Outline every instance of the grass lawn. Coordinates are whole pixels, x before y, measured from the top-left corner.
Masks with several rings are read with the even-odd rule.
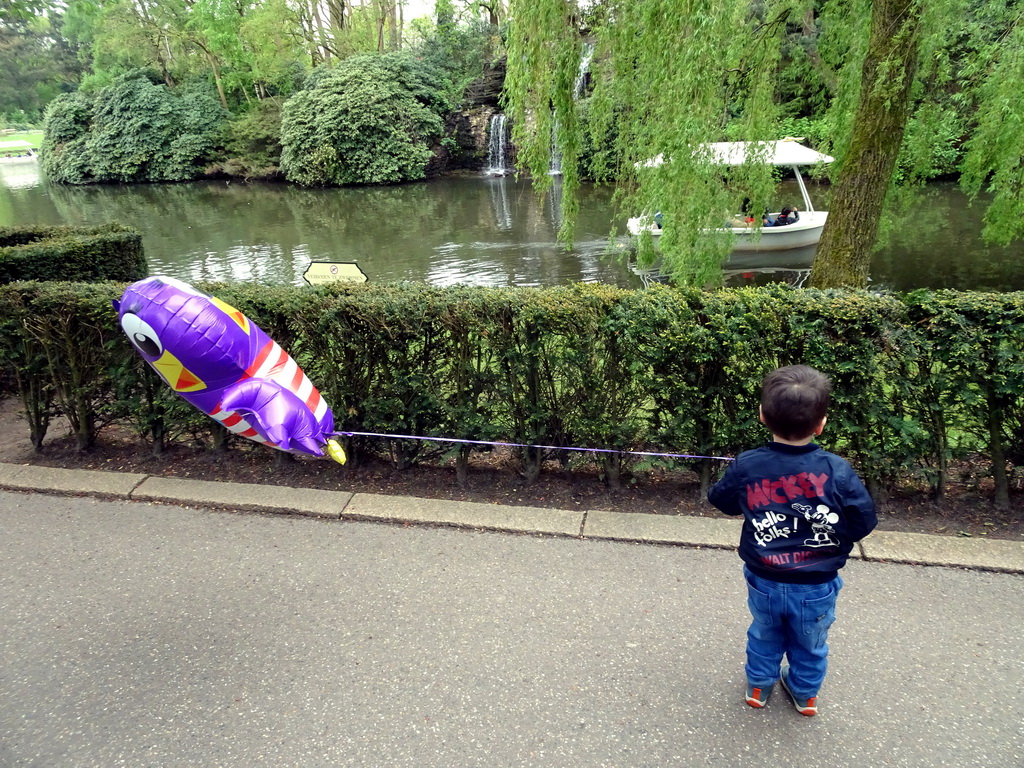
[[[17,132],[0,134],[0,142],[13,141],[24,141],[29,142],[36,150],[40,147],[43,137],[43,131],[19,131]]]

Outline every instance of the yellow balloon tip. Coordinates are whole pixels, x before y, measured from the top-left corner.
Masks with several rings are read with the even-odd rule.
[[[347,457],[342,445],[336,440],[332,438],[327,441],[327,450],[328,454],[333,460],[342,465],[346,464]]]

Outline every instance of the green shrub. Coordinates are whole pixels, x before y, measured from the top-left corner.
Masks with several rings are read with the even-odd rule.
[[[281,106],[276,100],[266,99],[253,108],[228,122],[224,129],[226,154],[236,170],[235,175],[254,175],[265,174],[268,170],[279,166],[282,149],[281,142]]]
[[[536,479],[547,459],[575,456],[559,448],[600,449],[605,480],[614,486],[637,457],[626,452],[649,451],[678,456],[642,460],[695,470],[707,485],[725,458],[767,439],[757,415],[760,381],[775,366],[801,362],[819,367],[833,379],[833,400],[823,444],[852,459],[876,495],[905,486],[943,494],[952,460],[968,458],[995,481],[994,501],[1008,505],[1010,470],[1024,464],[1024,294],[920,292],[903,296],[768,287],[707,292],[657,287],[636,292],[598,285],[512,290],[396,284],[310,288],[249,285],[198,285],[243,311],[295,357],[332,407],[339,432],[444,437],[516,444],[524,476]],[[80,446],[88,447],[99,424],[113,419],[129,423],[156,446],[167,440],[221,441],[214,423],[175,398],[133,352],[109,303],[124,289],[122,284],[18,283],[0,287],[0,355],[19,391],[37,446],[54,412],[73,413]],[[347,435],[354,462],[371,451],[389,455],[400,467],[439,452],[435,441]],[[464,477],[473,446],[444,445]]]
[[[201,92],[174,93],[163,84],[155,84],[141,71],[123,75],[91,94],[80,92],[56,98],[46,110],[41,158],[44,174],[52,181],[71,184],[106,182],[181,181],[198,178],[214,147],[225,113],[213,97]]]
[[[425,79],[423,69],[403,54],[356,56],[345,60],[334,69],[313,71],[307,83],[307,87],[289,99],[283,108],[281,167],[287,179],[306,186],[393,183],[423,178],[426,164],[432,156],[430,145],[443,131],[443,123],[432,100],[437,92]]]
[[[99,227],[0,227],[0,283],[29,280],[77,281],[86,282],[109,280],[136,280],[146,276],[148,271],[140,234],[133,229],[114,224]]]

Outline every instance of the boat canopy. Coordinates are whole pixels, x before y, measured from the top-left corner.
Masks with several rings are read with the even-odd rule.
[[[773,166],[803,166],[834,162],[834,158],[800,144],[800,139],[786,138],[778,141],[760,142],[720,142],[701,145],[708,152],[709,160],[720,165],[743,165],[746,161],[749,152],[752,158]]]
[[[708,161],[715,165],[739,166],[747,162],[749,152],[751,157],[769,165],[790,167],[814,165],[833,162],[834,158],[800,144],[801,138],[788,137],[780,140],[763,142],[719,142],[700,145],[701,154],[706,154]],[[659,155],[640,164],[645,167],[658,167],[664,162],[663,155]]]

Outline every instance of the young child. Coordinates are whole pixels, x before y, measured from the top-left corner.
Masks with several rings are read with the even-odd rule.
[[[710,502],[724,513],[744,517],[739,549],[748,590],[748,604],[753,620],[748,631],[746,674],[748,684],[745,703],[757,708],[764,707],[778,679],[801,715],[816,715],[818,693],[826,673],[828,629],[835,619],[835,600],[843,582],[838,573],[855,544],[878,524],[873,501],[849,463],[810,441],[824,430],[831,386],[828,378],[813,368],[800,365],[780,368],[767,375],[762,386],[760,418],[772,433],[772,441],[763,447],[741,453],[707,495]],[[789,663],[780,667],[784,654]]]

